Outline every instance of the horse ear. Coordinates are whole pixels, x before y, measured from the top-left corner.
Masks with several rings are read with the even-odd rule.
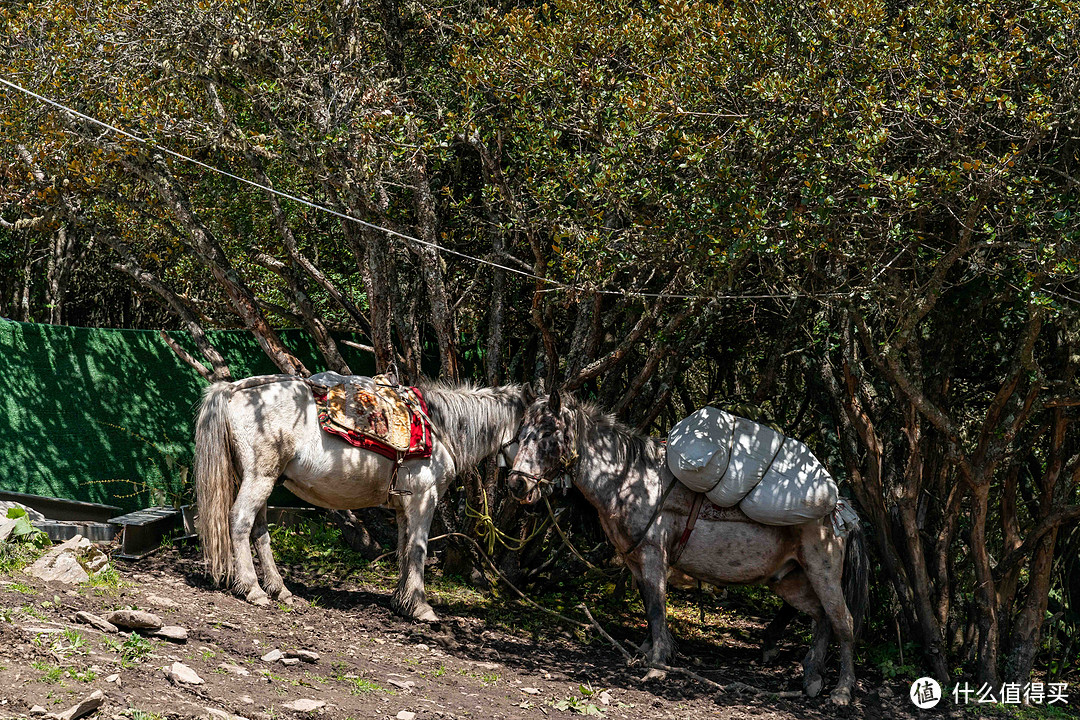
[[[397,366],[395,361],[391,361],[383,374],[389,383],[396,386],[400,384],[400,377]]]
[[[526,382],[522,387],[522,397],[526,405],[531,405],[536,399],[539,393],[536,390],[531,383]]]
[[[555,387],[550,394],[548,400],[548,406],[552,413],[558,414],[561,409],[561,400],[559,388]]]

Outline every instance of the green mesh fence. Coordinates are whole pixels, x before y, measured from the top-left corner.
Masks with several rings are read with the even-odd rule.
[[[126,510],[191,498],[191,480],[188,476],[193,452],[193,423],[204,380],[178,358],[155,331],[79,328],[0,321],[0,488],[11,491],[117,505]],[[235,378],[278,372],[249,333],[241,331],[209,332],[211,342],[222,351]],[[284,330],[282,338],[313,372],[323,369],[311,340],[302,331]],[[342,345],[341,350],[355,373],[372,374],[372,359]],[[193,345],[186,333],[169,334],[195,354]]]

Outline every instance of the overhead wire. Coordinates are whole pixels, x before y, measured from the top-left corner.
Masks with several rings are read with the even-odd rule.
[[[820,298],[853,297],[859,290],[806,293],[799,292],[736,294],[710,294],[706,295],[592,288],[567,283],[466,253],[355,217],[297,195],[252,180],[191,157],[77,110],[55,100],[21,86],[1,76],[0,84],[22,93],[50,106],[156,151],[246,185],[328,214],[421,246],[546,284],[552,286],[540,292],[572,292],[642,298],[688,300],[744,300],[791,299],[799,297]],[[878,271],[878,275],[894,262],[895,258]],[[1072,297],[1050,292],[1055,295],[1076,302]]]
[[[466,253],[373,223],[315,202],[309,199],[246,178],[184,154],[77,110],[55,100],[21,86],[1,76],[0,84],[17,91],[59,110],[156,151],[246,185],[331,215],[415,244],[543,283],[551,286],[546,292],[572,292],[642,298],[688,300],[788,299],[801,296],[812,297],[849,297],[850,293],[838,292],[816,293],[782,293],[741,295],[735,294],[712,294],[706,295],[592,288],[567,283]]]

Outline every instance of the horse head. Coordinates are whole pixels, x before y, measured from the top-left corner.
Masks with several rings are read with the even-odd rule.
[[[537,398],[526,411],[518,437],[518,448],[510,474],[510,481],[524,491],[519,501],[524,504],[534,504],[540,500],[544,491],[549,489],[555,479],[570,472],[578,457],[578,442],[574,411],[575,405],[572,396],[564,397],[557,387],[547,396]]]

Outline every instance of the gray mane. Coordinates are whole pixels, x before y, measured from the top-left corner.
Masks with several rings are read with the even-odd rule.
[[[525,410],[522,387],[518,385],[494,387],[478,387],[468,382],[457,385],[441,382],[418,385],[427,403],[430,416],[438,431],[436,437],[448,446],[460,472],[496,452],[501,444],[517,434],[517,429]]]
[[[608,445],[616,452],[610,459],[616,465],[626,467],[662,463],[665,453],[664,446],[658,439],[637,434],[620,422],[612,415],[592,403],[576,403],[574,416],[577,425],[578,445],[579,455],[583,456],[601,445]]]

